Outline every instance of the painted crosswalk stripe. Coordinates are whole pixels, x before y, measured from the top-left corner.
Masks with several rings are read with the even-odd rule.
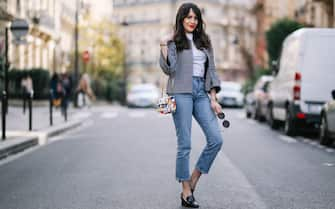
[[[240,112],[236,114],[237,118],[241,119],[245,119],[246,117],[246,115],[244,113]]]
[[[255,124],[257,123],[253,120],[248,120],[246,121],[250,124]]]
[[[102,118],[107,118],[105,119],[110,118],[114,118],[118,117],[119,113],[118,115],[118,112],[106,112],[102,114],[101,117]]]
[[[330,148],[328,148],[327,147],[326,152],[331,153],[335,152],[334,149]]]
[[[288,143],[296,143],[297,141],[293,138],[288,136],[280,135],[279,138],[283,141],[287,142]]]
[[[324,167],[325,166],[331,167],[335,165],[334,163],[323,163]]]

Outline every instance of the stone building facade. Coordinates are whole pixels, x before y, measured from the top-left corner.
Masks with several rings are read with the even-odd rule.
[[[161,72],[158,65],[159,51],[159,41],[164,35],[172,33],[176,14],[178,7],[185,1],[171,0],[130,0],[126,1],[122,0],[113,0],[113,21],[119,25],[119,33],[125,44],[126,48],[126,67],[129,75],[128,80],[132,83],[151,82],[156,83],[160,83],[161,79]],[[206,0],[192,1],[197,4],[202,10],[206,26],[206,31],[210,36],[213,44],[217,69],[222,80],[229,80],[244,81],[247,77],[250,70],[247,65],[245,59],[246,55],[250,55],[254,52],[256,23],[253,15],[250,11],[250,6],[243,4],[234,3],[234,1]]]

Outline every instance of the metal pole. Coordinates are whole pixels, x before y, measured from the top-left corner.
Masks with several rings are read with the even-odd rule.
[[[7,101],[8,83],[8,77],[9,61],[8,52],[9,38],[8,36],[9,30],[6,26],[5,31],[5,60],[4,79],[4,89],[2,93],[2,139],[5,140],[6,138],[6,115],[8,111],[7,105],[8,105]]]
[[[4,90],[2,93],[2,140],[5,140],[6,138],[6,115],[5,110],[6,112],[5,105],[6,97],[6,93]]]
[[[78,47],[79,31],[78,27],[79,21],[79,4],[79,0],[76,0],[76,4],[75,19],[75,52],[74,69],[74,86],[77,86],[78,82],[79,74],[79,64],[78,51],[79,51]]]
[[[64,108],[64,117],[65,123],[67,121],[67,100]]]
[[[8,111],[8,96],[9,98],[8,89],[8,73],[10,65],[9,62],[9,29],[10,28],[6,27],[5,32],[5,68],[4,77],[5,83],[4,81],[5,87],[5,91],[6,95],[5,100],[5,112],[7,115]]]
[[[23,94],[23,114],[25,114],[26,110],[26,98],[27,96],[25,91]]]
[[[32,106],[33,92],[31,92],[29,98],[29,131],[32,131]]]
[[[53,106],[52,102],[53,96],[52,98],[53,92],[53,90],[50,90],[49,103],[49,116],[50,126],[54,125],[53,124]]]

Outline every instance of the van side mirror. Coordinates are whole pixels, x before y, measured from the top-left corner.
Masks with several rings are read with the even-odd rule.
[[[272,74],[275,75],[277,74],[279,69],[278,66],[278,61],[274,60],[271,62],[271,66]]]
[[[332,96],[335,101],[335,90],[332,90]]]

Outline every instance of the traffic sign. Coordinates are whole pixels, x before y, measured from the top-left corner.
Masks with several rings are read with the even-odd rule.
[[[90,55],[88,51],[87,50],[83,52],[82,57],[83,61],[86,63],[89,61],[90,57]]]
[[[10,29],[14,36],[16,40],[20,40],[21,39],[28,34],[29,29],[29,25],[27,21],[26,20],[17,18],[12,21]]]

